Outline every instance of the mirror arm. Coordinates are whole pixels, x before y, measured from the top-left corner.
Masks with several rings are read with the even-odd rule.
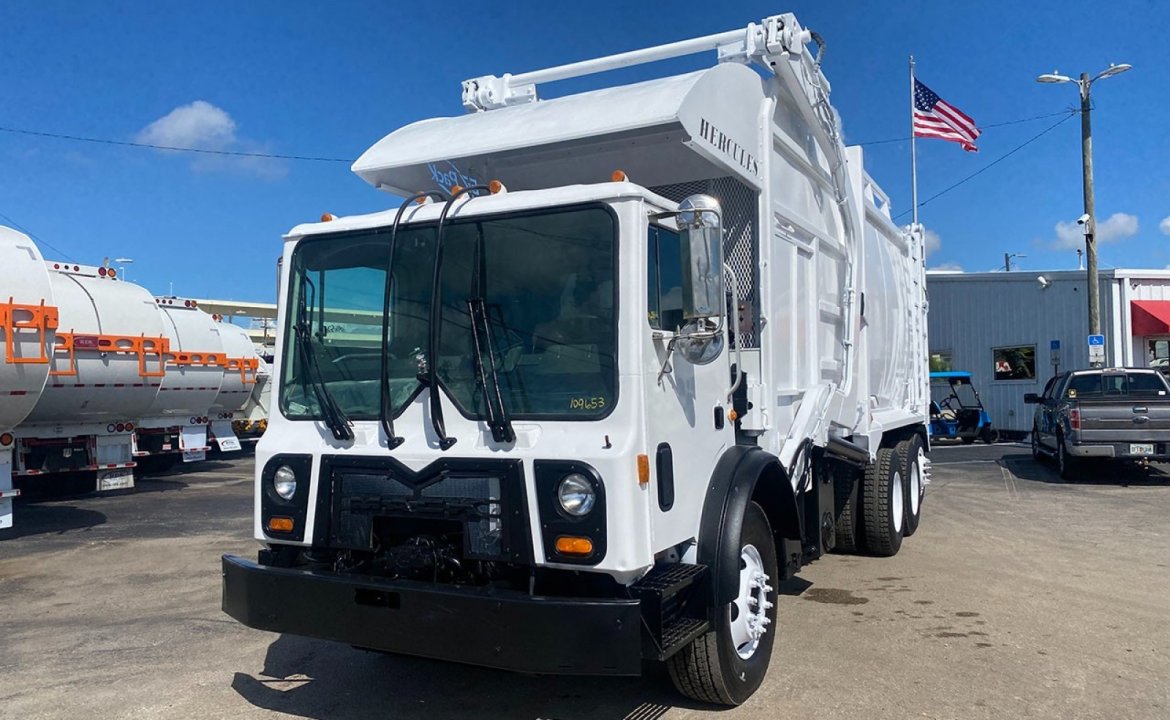
[[[659,387],[662,387],[664,376],[673,372],[670,364],[670,360],[675,348],[675,344],[679,336],[675,333],[669,340],[667,344],[664,360],[657,377],[657,383]]]
[[[743,375],[742,364],[742,349],[738,303],[738,283],[737,278],[731,267],[725,262],[722,268],[730,278],[732,296],[731,323],[734,339],[734,346],[736,357],[736,376],[727,394],[727,402],[732,403],[734,393],[738,390],[742,382]]]

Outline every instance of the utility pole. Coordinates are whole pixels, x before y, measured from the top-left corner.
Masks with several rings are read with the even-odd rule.
[[[1098,263],[1096,249],[1094,195],[1093,184],[1091,130],[1090,80],[1087,73],[1082,73],[1079,80],[1081,100],[1082,155],[1083,175],[1083,195],[1084,213],[1088,216],[1085,225],[1085,245],[1087,265],[1089,335],[1100,335]]]
[[[1011,264],[1011,258],[1022,258],[1027,257],[1027,255],[1018,253],[1008,253],[1004,252],[1004,268],[1005,272],[1011,272],[1012,269]]]
[[[1080,93],[1080,106],[1082,137],[1083,196],[1085,220],[1084,228],[1087,271],[1089,335],[1100,335],[1098,263],[1096,248],[1096,237],[1092,161],[1091,130],[1091,85],[1097,80],[1116,75],[1131,69],[1131,64],[1112,65],[1092,78],[1085,72],[1077,79],[1055,73],[1039,75],[1036,79],[1038,83],[1061,83],[1072,82],[1078,85]]]

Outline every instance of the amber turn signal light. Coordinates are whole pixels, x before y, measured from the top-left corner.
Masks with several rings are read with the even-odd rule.
[[[281,517],[277,516],[269,519],[267,528],[269,532],[279,532],[288,533],[293,531],[294,527],[294,522],[292,518],[286,517]]]
[[[587,556],[591,554],[593,550],[593,543],[589,538],[568,536],[561,536],[556,539],[555,547],[557,552],[564,555]]]
[[[640,486],[644,486],[648,484],[650,477],[650,469],[648,455],[644,454],[637,454],[637,466],[638,482]]]

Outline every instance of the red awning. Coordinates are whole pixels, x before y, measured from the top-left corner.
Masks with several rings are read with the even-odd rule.
[[[1132,333],[1134,337],[1157,335],[1170,335],[1170,301],[1136,300],[1131,302]]]

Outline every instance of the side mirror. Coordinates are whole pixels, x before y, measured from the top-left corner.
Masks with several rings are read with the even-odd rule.
[[[687,197],[679,205],[678,223],[680,234],[682,269],[682,292],[684,325],[676,348],[689,363],[702,365],[714,361],[721,353],[724,345],[723,320],[726,305],[720,204],[716,199],[707,195],[700,194]]]
[[[1035,393],[1026,393],[1024,397],[1024,402],[1027,404],[1039,404],[1040,400],[1039,396]]]

